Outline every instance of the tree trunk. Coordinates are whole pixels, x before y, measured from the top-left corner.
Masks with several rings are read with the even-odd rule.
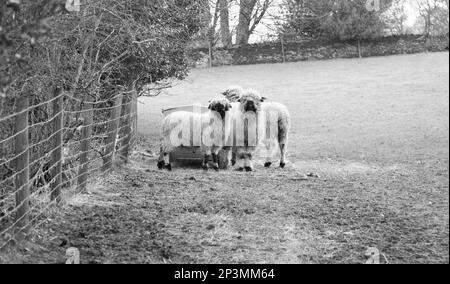
[[[220,12],[219,7],[219,1],[217,1],[215,6],[214,13],[214,14],[212,18],[213,21],[208,31],[208,43],[212,48],[215,46],[216,42],[216,30],[219,19]]]
[[[224,47],[228,47],[232,45],[232,38],[230,30],[229,17],[229,13],[228,0],[219,0],[220,18],[220,27],[221,37],[222,43]]]
[[[212,68],[213,66],[213,56],[212,47],[213,49],[211,42],[208,42],[208,50],[209,60],[208,58],[209,63],[209,67]]]
[[[239,45],[243,45],[248,44],[249,39],[250,35],[250,25],[252,17],[252,14],[257,0],[241,0],[240,3],[240,7],[239,20],[238,24],[237,29],[236,43]]]
[[[284,36],[282,35],[281,34],[280,38],[282,50],[282,57],[283,63],[286,63],[286,55],[284,43]]]
[[[362,50],[361,41],[362,40],[358,39],[358,50],[359,58],[360,58],[364,57],[362,55]]]

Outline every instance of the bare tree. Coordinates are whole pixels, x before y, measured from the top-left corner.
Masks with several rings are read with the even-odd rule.
[[[208,31],[208,41],[210,45],[210,46],[214,47],[216,43],[217,36],[216,32],[219,21],[220,9],[220,1],[218,0],[212,0],[214,1],[210,1],[210,6],[213,7],[213,13],[209,15],[210,17],[210,25]]]
[[[230,29],[230,22],[229,7],[230,1],[228,0],[219,0],[220,18],[220,32],[222,43],[224,47],[228,47],[232,45],[232,37]]]
[[[391,7],[384,15],[384,20],[387,24],[388,28],[392,34],[401,34],[405,33],[406,28],[405,26],[406,20],[407,22],[408,17],[406,9],[406,0],[394,0]]]
[[[256,28],[261,21],[264,17],[269,7],[273,4],[274,0],[241,0],[240,5],[239,20],[237,28],[236,43],[239,44],[248,44],[249,38],[254,32]]]
[[[419,0],[417,3],[418,8],[420,16],[423,22],[424,28],[423,26],[424,35],[428,37],[431,33],[433,24],[433,17],[437,9],[439,0]]]
[[[434,19],[433,32],[436,34],[444,34],[449,32],[449,0],[438,0],[438,6],[436,11],[435,12]]]
[[[240,3],[239,22],[237,28],[236,43],[239,44],[247,44],[249,39],[249,30],[251,19],[252,14],[257,0],[241,0]]]
[[[283,0],[283,4],[284,14],[283,13],[284,20],[280,22],[281,26],[280,25],[281,32],[285,35],[290,34],[297,38],[307,38],[305,39],[317,38],[323,35],[323,24],[325,20],[333,11],[334,2],[329,0]]]
[[[418,21],[418,25],[420,26],[422,31],[425,36],[434,35],[438,35],[448,33],[449,29],[449,0],[420,0],[417,4],[418,9],[420,17]]]

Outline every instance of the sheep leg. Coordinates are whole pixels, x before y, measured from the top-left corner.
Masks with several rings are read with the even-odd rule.
[[[163,170],[161,169],[165,169],[164,168],[170,171],[172,171],[172,166],[170,162],[170,158],[169,153],[162,152],[160,155],[157,165],[158,169]]]
[[[220,151],[216,151],[212,153],[213,167],[214,170],[219,171],[219,167],[218,160],[219,160],[218,153]]]
[[[209,168],[209,162],[211,155],[211,149],[207,149],[204,156],[203,161],[203,166],[202,166],[205,171],[207,171]]]
[[[206,171],[208,171],[209,167],[210,154],[209,156],[209,154],[205,154],[203,160],[202,168]]]
[[[164,159],[165,167],[168,171],[172,171],[172,166],[170,162],[170,157],[169,153],[164,153]]]
[[[269,168],[270,168],[272,164],[271,153],[271,148],[272,148],[270,143],[267,143],[265,149],[266,147],[266,154],[265,152],[266,157],[266,161],[265,162],[264,167]]]
[[[237,160],[237,152],[236,148],[233,147],[232,150],[232,156],[231,163],[233,167],[236,164]]]
[[[280,167],[283,168],[286,166],[286,153],[288,142],[288,134],[290,122],[288,118],[283,125],[279,124],[279,131],[278,142],[280,149]]]
[[[247,153],[245,156],[245,171],[250,172],[254,170],[253,165],[252,159],[252,155],[251,153]]]
[[[170,154],[173,150],[173,148],[167,143],[163,143],[160,148],[160,156],[159,156],[157,165],[158,169],[163,170],[161,169],[166,169],[170,171],[172,171],[172,166],[170,162]]]
[[[280,144],[280,151],[281,155],[280,162],[280,167],[283,168],[286,166],[286,144],[282,143],[284,144]]]
[[[161,170],[164,168],[165,164],[164,157],[166,153],[165,154],[163,150],[161,147],[160,154],[157,165],[158,169]]]
[[[238,149],[236,154],[237,160],[237,166],[238,166],[237,170],[240,171],[244,171],[245,163],[245,152],[243,151],[244,150]]]
[[[230,163],[230,155],[232,152],[233,148],[231,147],[225,147],[221,150],[227,155],[223,155],[226,157],[226,161],[224,161],[226,165],[227,166],[223,168],[225,168],[229,167]],[[219,163],[220,157],[220,150],[218,150],[218,153],[219,157],[217,162]],[[219,164],[219,167],[221,167],[223,166]],[[233,167],[235,163],[234,161],[233,165]]]

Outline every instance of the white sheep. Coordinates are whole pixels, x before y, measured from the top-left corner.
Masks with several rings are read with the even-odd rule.
[[[261,144],[265,146],[266,154],[265,152],[266,158],[265,167],[270,167],[272,164],[273,150],[278,143],[280,151],[280,167],[283,168],[286,166],[286,155],[289,138],[289,134],[291,121],[290,114],[287,107],[281,103],[273,102],[262,102],[262,112],[265,119],[265,138],[261,140]]]
[[[229,87],[228,88],[228,89],[222,93],[230,102],[237,102],[243,93],[244,91],[243,87],[242,87],[238,85],[233,85]]]
[[[208,171],[210,158],[212,155],[213,167],[215,170],[219,170],[218,159],[219,152],[224,146],[226,127],[225,121],[227,112],[231,109],[231,105],[227,98],[221,97],[211,100],[207,113],[182,111],[174,112],[165,117],[163,123],[163,142],[161,148],[160,156],[157,165],[159,169],[167,168],[170,172],[172,168],[169,157],[171,152],[178,147],[185,147],[200,146],[203,157],[203,168]]]
[[[245,129],[246,136],[256,132],[256,143],[248,143],[251,139],[249,137],[244,145],[238,143],[235,148],[236,154],[239,160],[238,170],[253,171],[253,166],[252,159],[258,147],[266,149],[265,155],[266,157],[265,167],[270,167],[272,163],[273,151],[275,143],[279,145],[280,153],[280,167],[283,168],[286,166],[286,154],[288,142],[288,137],[290,126],[290,115],[287,107],[279,103],[273,102],[263,102],[267,99],[262,97],[257,91],[250,89],[243,92],[239,100],[239,110],[235,115],[235,120],[241,123],[246,120]]]
[[[238,100],[242,95],[244,91],[243,87],[242,87],[238,85],[232,85],[227,88],[222,94],[229,100],[232,106],[232,108],[229,114],[232,119],[236,116],[236,115],[239,110],[239,104]],[[226,162],[228,163],[230,156],[230,152],[231,154],[231,163],[233,167],[236,163],[237,159],[237,147],[233,147],[229,146],[224,148],[225,153],[224,157],[225,156],[228,161]]]

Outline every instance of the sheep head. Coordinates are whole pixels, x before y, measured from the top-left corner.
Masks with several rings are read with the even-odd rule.
[[[230,86],[226,91],[222,93],[230,102],[237,102],[241,96],[243,92],[244,91],[242,87],[237,85],[233,85],[235,86]]]
[[[255,90],[251,89],[249,89],[244,92],[241,97],[238,101],[239,102],[241,107],[241,111],[245,113],[248,112],[253,112],[258,113],[261,109],[261,103],[265,101],[267,99],[263,97]]]
[[[210,104],[208,108],[212,111],[219,113],[224,120],[226,113],[227,112],[232,108],[230,101],[227,98],[223,97],[219,97],[210,101]]]

